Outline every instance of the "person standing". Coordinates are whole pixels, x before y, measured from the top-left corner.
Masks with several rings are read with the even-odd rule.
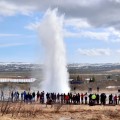
[[[22,91],[21,96],[21,101],[25,100],[24,99],[24,93]]]
[[[96,94],[92,94],[92,104],[95,105],[96,99]]]
[[[57,102],[60,102],[60,94],[58,92],[57,97]]]
[[[64,96],[65,95],[61,94],[61,104],[63,104]]]
[[[99,94],[96,95],[96,101],[98,105],[99,103]]]
[[[85,97],[85,104],[87,104],[87,98],[88,96],[86,92]]]
[[[54,103],[56,103],[56,99],[57,99],[56,93],[54,93]]]
[[[113,95],[111,93],[109,96],[109,104],[113,104]]]
[[[65,102],[65,98],[66,94],[64,92],[64,104]]]
[[[80,104],[80,94],[78,92],[78,104]]]
[[[68,104],[69,102],[68,103],[69,99],[69,96],[67,95],[65,95],[65,103]]]
[[[17,90],[17,102],[19,99],[19,92]]]
[[[105,93],[101,93],[100,98],[101,96],[101,104],[105,105],[106,103],[106,94]]]
[[[89,94],[88,98],[89,96],[89,106],[91,104],[92,98],[92,94]]]
[[[24,98],[24,102],[26,102],[26,94],[27,96],[26,91],[23,92]]]
[[[99,87],[97,87],[97,92],[99,92]]]
[[[11,100],[13,103],[13,100],[14,94],[12,90],[11,96]]]
[[[114,104],[117,105],[117,95],[115,95],[114,98]]]
[[[118,105],[120,101],[120,93],[118,96]]]
[[[73,96],[71,92],[70,94],[70,104],[72,104],[73,100],[73,98],[72,100]],[[79,96],[80,96],[80,95],[79,94]],[[80,98],[79,97],[79,99],[80,99]]]
[[[35,92],[33,92],[32,95],[32,99],[35,103]]]
[[[4,93],[2,89],[1,92],[1,101],[4,101]]]
[[[82,92],[81,97],[81,104],[83,104],[83,100],[84,96]]]
[[[37,93],[37,101],[39,101],[40,95],[39,90]]]

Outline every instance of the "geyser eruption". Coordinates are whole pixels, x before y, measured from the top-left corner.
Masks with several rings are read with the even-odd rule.
[[[44,78],[45,80],[43,81],[42,88],[45,92],[67,93],[70,90],[68,82],[68,75],[66,65],[67,67],[66,60],[66,52],[64,43],[63,38],[63,23],[64,17],[62,16],[58,16],[57,13],[57,9],[51,10],[49,8],[45,14],[43,19],[38,29],[39,29],[39,33],[42,43],[42,44],[44,48],[45,59],[44,64],[45,64],[44,73]]]

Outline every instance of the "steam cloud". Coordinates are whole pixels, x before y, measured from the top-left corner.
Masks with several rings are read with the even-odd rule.
[[[42,44],[44,48],[45,59],[44,64],[45,64],[44,71],[44,77],[45,77],[42,85],[42,89],[46,92],[66,93],[70,90],[68,82],[69,81],[68,76],[68,74],[66,66],[67,66],[66,61],[66,52],[64,43],[63,38],[63,24],[64,16],[58,16],[57,13],[57,9],[51,10],[49,8],[45,14],[43,20],[40,25],[38,29],[39,33],[42,43]]]

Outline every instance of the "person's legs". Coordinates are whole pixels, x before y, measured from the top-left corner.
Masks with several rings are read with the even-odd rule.
[[[119,105],[119,98],[117,102]]]
[[[83,105],[83,98],[81,98],[81,102]]]
[[[85,104],[87,104],[87,98],[85,98]]]

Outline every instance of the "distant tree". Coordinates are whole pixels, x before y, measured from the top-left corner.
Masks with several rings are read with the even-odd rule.
[[[95,77],[93,76],[92,78],[92,82],[95,82]]]
[[[89,82],[95,82],[95,78],[93,75],[92,79],[91,77]]]
[[[92,82],[92,79],[90,78],[89,82]]]
[[[107,79],[111,79],[111,76],[109,75],[108,74]]]
[[[79,74],[77,77],[77,81],[81,80],[80,79]]]

